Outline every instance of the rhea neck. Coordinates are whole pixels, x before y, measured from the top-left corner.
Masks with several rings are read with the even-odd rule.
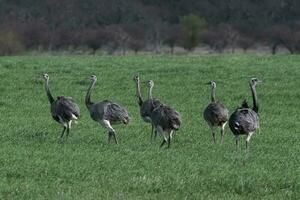
[[[96,80],[92,80],[92,81],[88,89],[85,99],[85,103],[88,108],[93,104],[93,101],[92,103],[90,98],[92,90],[96,82]]]
[[[45,88],[48,99],[51,105],[54,101],[54,99],[52,95],[51,94],[49,87],[49,79],[46,79],[45,84]]]
[[[151,100],[152,103],[153,101],[152,93],[153,85],[152,85],[150,86],[149,87],[148,96],[148,100]]]
[[[136,82],[136,95],[138,98],[138,104],[141,106],[143,102],[141,94],[140,85],[140,81],[138,80],[134,81]]]
[[[251,92],[252,92],[253,104],[253,109],[257,114],[259,109],[258,107],[258,103],[257,98],[256,88],[255,84],[250,84]]]
[[[216,86],[212,86],[211,93],[211,102],[215,102],[216,100],[215,94],[216,92]]]

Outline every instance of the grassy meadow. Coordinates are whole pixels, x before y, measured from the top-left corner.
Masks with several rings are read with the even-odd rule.
[[[299,129],[300,93],[300,56],[280,55],[276,56],[266,55],[247,55],[238,54],[230,55],[176,56],[84,56],[70,57],[64,56],[0,57],[0,90],[1,94],[0,105],[1,118],[0,129],[0,199],[284,199],[300,199],[300,133]],[[210,80],[217,80],[217,98],[227,106],[231,113],[245,98],[252,104],[251,94],[248,82],[251,77],[256,77],[264,81],[257,89],[260,108],[261,134],[254,134],[251,140],[250,151],[245,151],[245,137],[241,138],[240,151],[235,151],[235,138],[226,125],[224,143],[220,146],[220,134],[217,134],[217,144],[213,145],[210,131],[202,116],[203,110],[210,101],[210,86],[204,84]],[[150,142],[150,125],[143,122],[139,115],[138,105],[136,100],[134,83],[132,79],[134,74],[139,74],[142,81],[152,79],[155,83],[153,91],[154,96],[181,113],[183,121],[182,127],[175,135],[170,149],[159,149],[162,137]],[[108,145],[106,131],[91,119],[84,103],[84,99],[89,83],[88,77],[92,74],[97,75],[98,81],[92,94],[93,102],[108,99],[112,100],[127,108],[131,116],[131,121],[128,126],[120,125],[114,126],[119,140],[119,145],[112,144]],[[62,127],[51,118],[49,105],[44,89],[44,82],[40,77],[44,72],[50,75],[50,86],[53,96],[72,96],[80,106],[82,115],[78,123],[73,125],[68,141],[60,142],[59,138]],[[145,84],[142,88],[143,97],[147,97]]]

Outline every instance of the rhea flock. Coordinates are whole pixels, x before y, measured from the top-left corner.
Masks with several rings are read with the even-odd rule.
[[[151,139],[154,138],[156,138],[157,134],[157,132],[154,128],[154,126],[151,119],[151,114],[154,108],[160,105],[161,103],[160,101],[154,98],[149,99],[149,98],[144,101],[141,94],[140,85],[140,79],[138,75],[135,75],[133,79],[136,85],[136,96],[138,99],[138,103],[140,110],[140,115],[143,120],[147,123],[151,123],[152,128],[151,131]]]
[[[173,131],[178,131],[181,125],[181,117],[179,113],[175,110],[163,104],[158,105],[160,106],[155,107],[151,114],[151,120],[153,124],[155,129],[163,136],[163,140],[160,146],[161,148],[166,142],[168,146],[168,148],[170,147]],[[148,100],[152,101],[153,100],[152,95],[152,90],[154,86],[154,81],[150,80],[145,83],[147,83],[148,91]],[[168,135],[168,138],[165,133],[166,131]]]
[[[113,102],[109,100],[105,100],[97,103],[91,102],[90,96],[93,88],[97,80],[97,78],[94,74],[90,77],[91,83],[89,87],[85,98],[85,102],[86,106],[90,113],[91,118],[95,121],[100,123],[100,125],[108,131],[108,143],[110,143],[112,136],[116,144],[118,144],[118,139],[117,141],[116,133],[112,126],[114,124],[118,124],[122,123],[127,125],[129,122],[130,117],[129,116],[127,110],[116,103]]]
[[[239,143],[239,136],[241,135],[245,135],[247,136],[246,141],[246,148],[248,148],[250,141],[251,137],[256,130],[259,130],[260,126],[259,121],[258,111],[259,111],[257,96],[256,87],[257,84],[263,82],[255,78],[251,78],[249,83],[251,90],[253,101],[253,106],[252,110],[248,105],[246,101],[243,102],[241,107],[237,108],[231,115],[229,119],[229,126],[236,138],[236,146],[238,149]]]
[[[61,138],[65,135],[64,134],[67,129],[67,131],[66,137],[68,137],[71,127],[72,120],[73,121],[75,121],[79,119],[80,115],[80,110],[78,106],[75,102],[71,97],[58,96],[56,100],[53,97],[50,91],[49,86],[49,75],[44,73],[43,77],[45,81],[45,89],[51,108],[51,114],[54,120],[61,124],[63,128],[60,138]]]
[[[213,138],[213,142],[216,143],[215,133],[215,129],[218,127],[221,127],[221,144],[223,143],[224,133],[224,129],[228,120],[229,117],[228,110],[221,102],[216,100],[216,94],[215,96],[216,90],[216,83],[215,81],[211,81],[207,84],[211,85],[211,103],[206,107],[204,111],[203,116],[205,120],[208,124],[211,130]]]

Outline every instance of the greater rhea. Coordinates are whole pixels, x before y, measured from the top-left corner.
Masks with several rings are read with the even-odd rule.
[[[138,103],[140,110],[140,115],[143,120],[147,123],[151,123],[152,128],[151,133],[151,140],[154,136],[155,139],[157,135],[157,131],[155,129],[154,131],[154,126],[151,119],[151,114],[154,108],[158,107],[161,103],[160,101],[156,99],[151,97],[151,100],[149,97],[147,100],[143,101],[141,94],[140,85],[140,80],[138,75],[135,75],[133,79],[136,85],[136,95],[138,99]]]
[[[118,144],[118,142],[115,131],[112,126],[114,124],[120,124],[118,123],[128,124],[130,119],[127,110],[116,103],[112,102],[113,101],[105,100],[97,103],[91,102],[90,98],[92,90],[97,80],[97,77],[93,74],[90,78],[91,82],[86,95],[85,102],[86,106],[90,113],[91,118],[95,121],[100,123],[101,126],[107,130],[108,130],[108,142],[110,143],[112,137],[113,137],[116,144]]]
[[[251,137],[256,130],[259,130],[260,125],[259,122],[258,109],[259,111],[257,96],[256,90],[256,86],[257,84],[263,82],[255,78],[251,78],[250,82],[249,83],[251,89],[253,101],[253,106],[252,110],[248,105],[246,101],[243,102],[241,107],[237,108],[231,115],[229,119],[229,126],[236,138],[236,147],[238,147],[239,143],[239,135],[247,135],[246,142],[246,148],[248,148],[250,141]]]
[[[221,127],[221,143],[223,143],[224,133],[224,129],[229,117],[228,110],[220,101],[217,101],[215,96],[216,90],[216,83],[215,81],[211,81],[207,84],[211,85],[211,102],[205,109],[203,115],[204,118],[208,124],[211,130],[213,138],[214,143],[216,143],[215,132],[215,128],[219,126]]]
[[[66,130],[67,130],[67,134],[66,137],[68,137],[71,127],[72,120],[73,121],[77,121],[80,116],[80,110],[78,106],[71,97],[58,96],[56,100],[53,97],[50,91],[49,86],[49,75],[47,74],[43,74],[43,77],[45,81],[45,89],[49,102],[51,106],[51,114],[54,120],[61,124],[63,126],[63,130],[60,137],[62,138],[63,137]]]
[[[161,103],[158,107],[154,108],[154,109],[151,114],[151,119],[154,126],[157,131],[163,136],[163,140],[160,146],[161,147],[166,143],[168,144],[168,148],[170,147],[173,131],[178,131],[181,125],[181,117],[179,113],[175,110]],[[154,85],[154,81],[150,80],[146,82],[148,87],[148,100],[152,101],[152,89]],[[168,134],[168,138],[165,134],[166,131]]]

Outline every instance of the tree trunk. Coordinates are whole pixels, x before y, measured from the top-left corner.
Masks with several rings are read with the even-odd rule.
[[[170,49],[171,55],[175,54],[174,53],[174,46],[171,46]]]
[[[273,44],[272,48],[271,46],[272,50],[272,54],[275,55],[276,53],[277,48],[278,44]]]

